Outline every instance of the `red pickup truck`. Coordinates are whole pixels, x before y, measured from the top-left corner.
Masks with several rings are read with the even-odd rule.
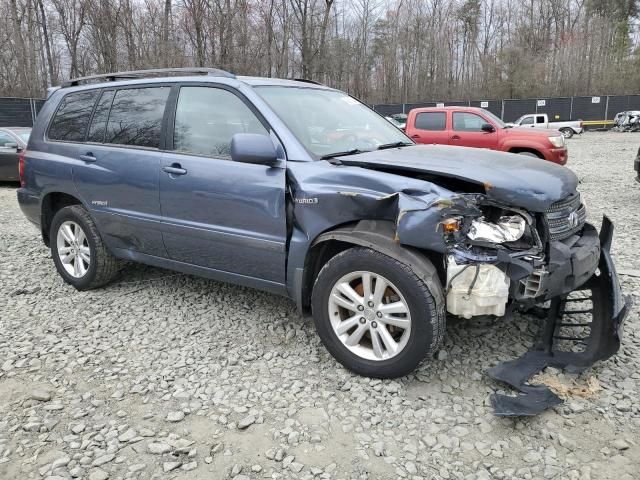
[[[501,119],[484,109],[471,107],[431,107],[414,109],[409,112],[406,125],[406,134],[418,143],[452,145],[483,148],[533,156],[563,165],[567,162],[568,154],[563,135],[556,130],[528,129],[508,126]]]

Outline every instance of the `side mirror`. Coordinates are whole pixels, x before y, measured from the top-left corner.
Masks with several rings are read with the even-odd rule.
[[[481,130],[488,133],[492,133],[495,132],[495,128],[492,125],[488,123],[484,123],[481,127]]]
[[[270,137],[266,135],[245,133],[239,133],[233,135],[231,142],[230,151],[232,160],[239,162],[246,163],[267,165],[271,166],[278,162],[276,149]]]
[[[6,143],[5,142],[4,147],[7,148],[17,149],[19,144],[11,142],[13,143]]]

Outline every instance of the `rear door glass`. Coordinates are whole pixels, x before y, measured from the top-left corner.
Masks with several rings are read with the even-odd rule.
[[[48,133],[48,138],[52,140],[82,142],[84,140],[95,102],[99,94],[98,89],[85,92],[81,92],[69,94],[63,98],[50,126]]]
[[[96,142],[100,143],[104,142],[105,133],[108,116],[115,93],[115,91],[104,91],[98,103],[94,112],[93,117],[87,138],[87,142]]]
[[[418,113],[416,117],[415,124],[416,129],[432,131],[441,131],[445,130],[446,124],[446,112],[425,112],[421,113]]]
[[[166,103],[171,87],[150,87],[148,88],[122,89],[116,92],[110,112],[107,125],[105,143],[136,146],[152,148],[159,148],[162,123]]]

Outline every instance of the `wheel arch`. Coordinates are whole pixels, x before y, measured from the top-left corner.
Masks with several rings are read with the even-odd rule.
[[[305,258],[298,308],[307,313],[310,309],[311,294],[315,280],[321,268],[330,258],[347,249],[357,246],[366,247],[386,255],[410,267],[419,278],[425,282],[439,304],[444,306],[444,295],[442,285],[444,270],[443,258],[441,253],[421,250],[400,244],[396,239],[394,223],[390,221],[370,220],[361,220],[326,231],[317,236],[312,242]]]
[[[43,196],[41,203],[41,222],[40,222],[42,237],[46,246],[50,246],[49,232],[51,227],[51,223],[56,213],[61,209],[67,206],[74,205],[83,205],[82,201],[75,196],[64,192],[55,191],[53,192],[49,192]]]
[[[545,157],[543,153],[539,150],[535,148],[529,147],[512,147],[509,149],[509,153],[519,154],[522,153],[529,153],[533,154],[537,156],[541,159],[545,159]]]

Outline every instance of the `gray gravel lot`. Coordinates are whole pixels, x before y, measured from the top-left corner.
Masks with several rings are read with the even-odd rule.
[[[449,321],[444,349],[412,375],[392,382],[357,377],[340,367],[321,346],[310,320],[299,318],[291,301],[264,293],[138,265],[129,266],[105,289],[79,293],[60,279],[36,229],[23,218],[15,198],[15,185],[0,185],[0,479],[50,478],[88,478],[92,480],[128,478],[235,479],[261,478],[386,479],[495,478],[640,479],[640,320],[640,279],[631,275],[640,271],[640,185],[633,181],[632,162],[640,142],[640,134],[589,133],[570,141],[570,167],[579,175],[591,220],[598,224],[605,211],[617,225],[614,252],[625,292],[634,296],[636,304],[628,319],[623,349],[616,357],[593,368],[577,380],[594,375],[603,389],[590,398],[571,397],[565,404],[534,418],[520,420],[495,418],[489,405],[489,394],[502,388],[483,373],[498,362],[521,355],[531,344],[534,318],[517,314],[511,322]],[[569,376],[558,375],[559,381],[570,382]]]

